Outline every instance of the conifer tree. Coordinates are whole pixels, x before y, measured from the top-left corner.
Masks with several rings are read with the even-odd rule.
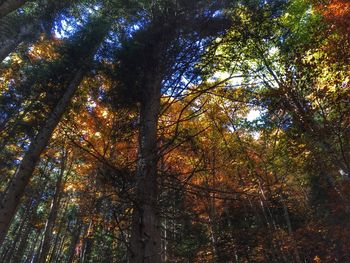
[[[61,63],[62,63],[61,69],[66,71],[67,82],[67,87],[50,114],[40,129],[34,140],[32,141],[8,187],[3,197],[0,210],[0,216],[1,228],[0,230],[1,244],[4,239],[11,221],[16,211],[23,193],[31,178],[36,165],[40,159],[40,155],[48,144],[52,134],[64,113],[67,109],[69,104],[85,74],[91,62],[94,53],[103,40],[109,29],[109,25],[104,19],[90,22],[86,29],[76,35],[76,39],[67,44],[67,48]],[[66,70],[70,70],[68,75]]]

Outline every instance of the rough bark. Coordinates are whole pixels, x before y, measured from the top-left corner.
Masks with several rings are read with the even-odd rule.
[[[159,212],[157,208],[157,161],[158,157],[157,150],[157,129],[158,117],[160,106],[160,81],[158,80],[153,82],[154,84],[148,87],[146,96],[140,104],[140,120],[139,143],[139,153],[137,167],[137,181],[136,192],[137,196],[133,214],[131,240],[131,251],[129,257],[129,263],[157,263],[161,262],[161,242],[160,231]]]
[[[29,0],[5,0],[0,2],[0,18],[4,17],[5,16],[13,11],[14,11],[19,8],[27,2]]]
[[[47,119],[43,127],[30,145],[28,150],[24,156],[22,161],[15,174],[0,204],[0,245],[1,245],[5,237],[11,222],[17,210],[20,200],[24,193],[24,191],[30,180],[37,163],[39,161],[41,153],[43,152],[49,141],[53,132],[67,108],[84,75],[84,70],[79,68],[67,89]]]

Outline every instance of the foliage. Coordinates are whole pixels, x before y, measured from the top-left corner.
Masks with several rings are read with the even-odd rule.
[[[38,163],[0,250],[0,262],[37,262],[42,254],[44,231],[50,221],[53,225],[46,262],[128,262],[133,224],[133,212],[141,205],[134,199],[140,181],[137,175],[142,143],[140,106],[149,98],[154,84],[160,87],[160,111],[157,116],[157,170],[156,179],[157,189],[156,212],[160,223],[162,262],[349,262],[349,178],[350,174],[349,41],[349,2],[344,0],[214,1],[123,1],[63,1],[59,7],[47,0],[48,6],[41,6],[42,1],[32,1],[1,19],[0,26],[0,44],[16,38],[24,21],[37,23],[2,63],[0,70],[0,194],[4,194],[27,151],[79,68],[84,68],[84,78]],[[52,215],[55,199],[58,203],[55,220]]]

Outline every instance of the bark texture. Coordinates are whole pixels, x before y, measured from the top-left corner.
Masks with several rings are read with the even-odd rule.
[[[160,80],[152,82],[155,83],[147,88],[148,92],[140,106],[140,120],[139,143],[139,153],[137,167],[137,184],[136,188],[137,194],[136,202],[133,214],[132,225],[131,252],[129,259],[129,263],[157,263],[161,262],[161,244],[159,214],[157,202],[157,162],[158,158],[157,149],[157,129],[158,117],[160,106]]]

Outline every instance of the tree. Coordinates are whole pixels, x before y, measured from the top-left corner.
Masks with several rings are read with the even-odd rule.
[[[84,46],[84,40],[95,40],[89,45],[90,49],[85,48],[82,50],[87,56],[82,59],[77,57],[79,59],[74,66],[79,66],[75,70],[73,69],[74,75],[70,77],[67,89],[57,103],[32,143],[31,144],[14,176],[11,181],[2,200],[0,216],[1,227],[0,231],[2,244],[8,228],[17,208],[24,191],[30,180],[33,172],[41,154],[47,145],[53,132],[67,108],[78,87],[84,76],[86,69],[85,63],[90,63],[91,56],[105,36],[106,32],[108,32],[108,27],[103,21],[102,25],[97,23],[98,26],[92,24],[92,29],[88,28],[87,33],[82,32],[82,35],[77,38],[79,44],[72,43],[73,49],[69,51],[79,51],[75,48]],[[80,42],[82,37],[83,42]]]
[[[172,68],[178,63],[190,63],[202,52],[202,46],[192,47],[187,45],[187,41],[208,41],[226,28],[221,24],[225,21],[217,17],[211,17],[212,13],[224,7],[216,3],[208,9],[203,3],[187,2],[176,3],[171,1],[165,1],[149,7],[150,20],[144,27],[135,33],[130,43],[125,43],[123,52],[120,56],[120,74],[128,71],[128,75],[121,79],[122,89],[130,91],[136,101],[140,103],[139,110],[140,118],[139,141],[138,160],[136,174],[136,191],[132,221],[130,262],[161,262],[161,252],[160,221],[158,203],[158,182],[157,164],[159,159],[157,145],[158,118],[161,106],[160,101],[161,97],[162,83],[168,79],[170,80],[177,72]],[[204,29],[205,25],[211,21],[219,21],[222,23]],[[179,62],[175,59],[183,52],[185,57],[184,61]],[[199,37],[192,33],[191,28],[199,31]],[[190,52],[194,57],[188,58],[186,52]],[[192,16],[195,13],[200,13],[199,17]],[[134,71],[131,76],[131,67]],[[205,8],[202,12],[200,8]]]
[[[0,54],[0,63],[23,42],[29,42],[27,43],[35,42],[39,38],[41,34],[51,35],[54,24],[55,16],[69,6],[75,3],[71,1],[49,1],[46,3],[40,3],[40,7],[33,7],[32,10],[18,14],[14,14],[0,20],[1,22],[0,30],[1,34],[0,41],[1,45]]]
[[[44,235],[42,242],[38,259],[38,263],[42,263],[46,262],[49,251],[51,239],[52,239],[52,234],[53,230],[58,214],[59,207],[61,198],[62,198],[64,182],[64,176],[67,165],[66,166],[67,158],[67,153],[65,153],[63,149],[62,152],[61,165],[61,169],[57,179],[54,196],[53,197],[49,215],[45,226]]]
[[[15,39],[0,67],[0,188],[3,206],[0,215],[6,222],[0,225],[6,233],[0,251],[0,262],[202,262],[349,262],[349,202],[348,161],[350,154],[348,71],[347,45],[348,39],[346,1],[287,0],[271,1],[253,0],[221,1],[153,1],[85,0],[81,1],[31,1],[1,18],[0,49]]]

